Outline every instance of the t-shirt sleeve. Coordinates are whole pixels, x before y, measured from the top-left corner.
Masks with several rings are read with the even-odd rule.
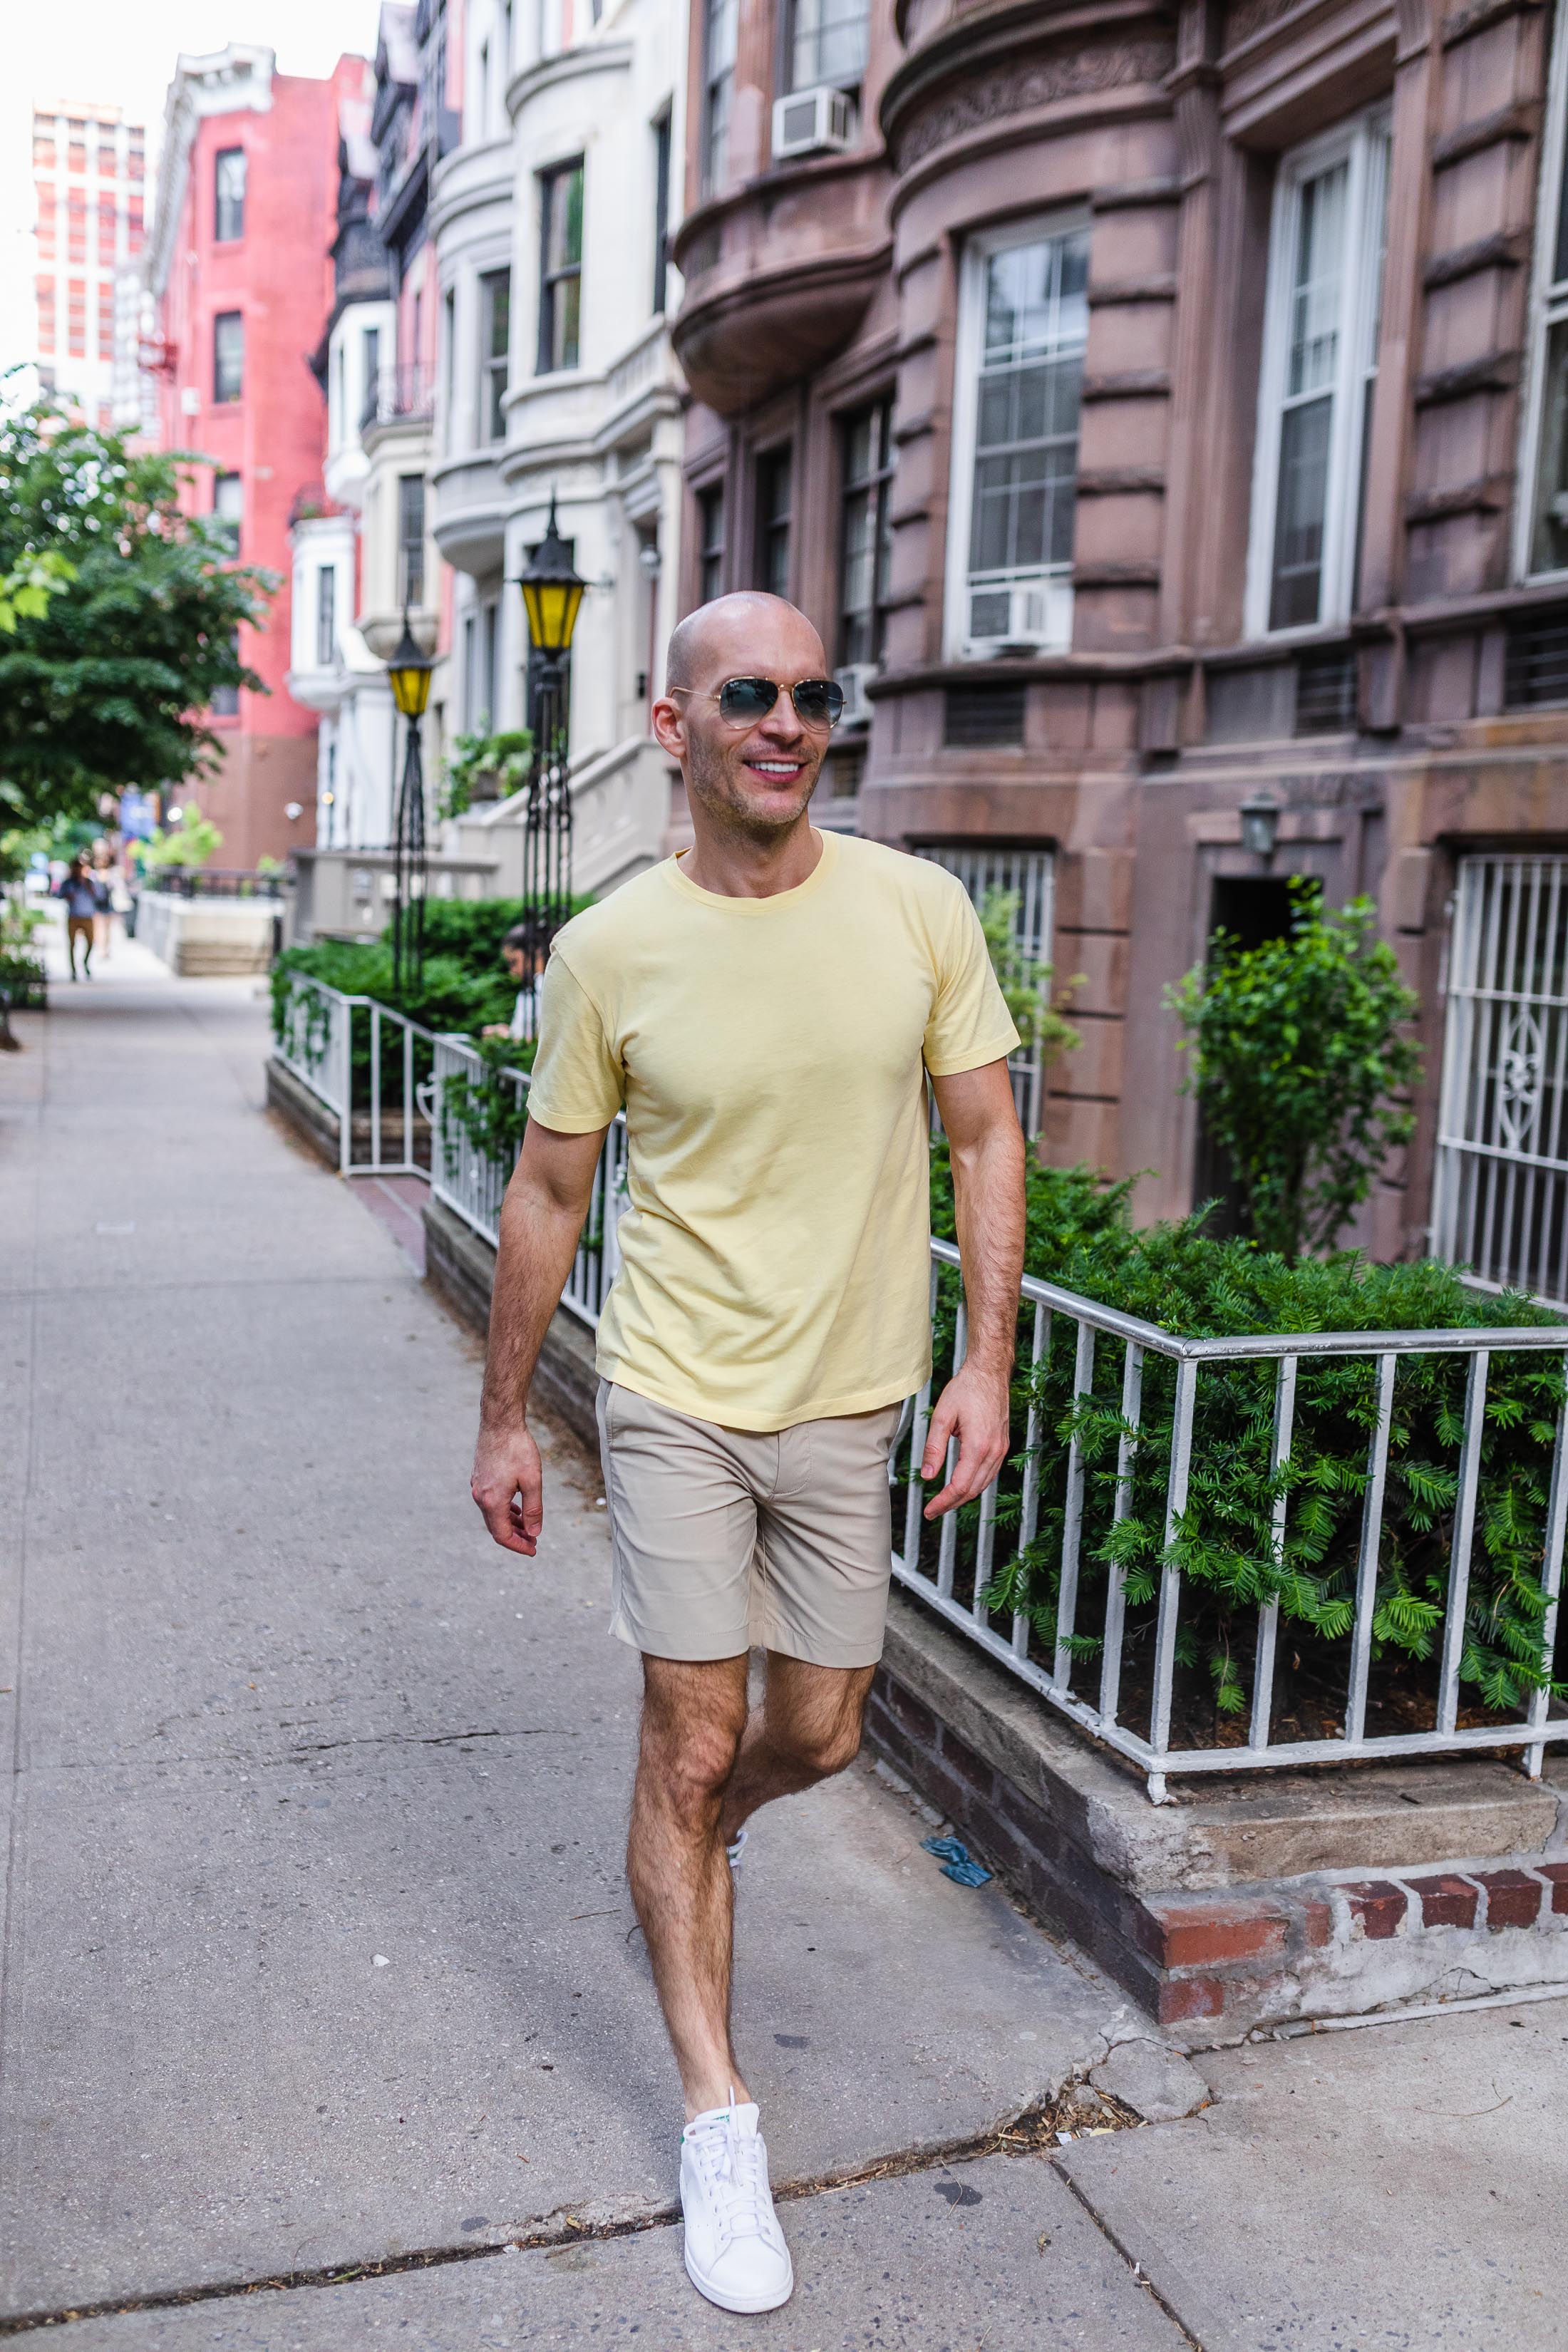
[[[544,1126],[563,1133],[584,1134],[609,1126],[624,1100],[624,1076],[595,1004],[557,952],[550,957],[542,981],[539,1036],[529,1093],[529,1113]]]
[[[996,980],[977,915],[966,894],[954,892],[955,906],[945,929],[937,975],[937,992],[924,1034],[923,1059],[932,1077],[954,1075],[1010,1055],[1021,1042]]]

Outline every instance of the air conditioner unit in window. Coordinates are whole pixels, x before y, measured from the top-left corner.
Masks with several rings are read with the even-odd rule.
[[[774,102],[773,120],[773,158],[781,161],[823,150],[844,150],[853,145],[857,133],[857,111],[854,98],[844,90],[824,86],[794,93]]]
[[[844,693],[843,724],[869,723],[872,714],[871,706],[866,692],[867,683],[878,675],[878,665],[874,663],[855,663],[837,667],[833,676]]]
[[[1072,590],[1068,579],[1033,580],[972,586],[969,596],[969,636],[973,644],[992,646],[1064,646],[1071,642]]]

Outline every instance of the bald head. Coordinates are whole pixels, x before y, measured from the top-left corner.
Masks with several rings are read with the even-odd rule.
[[[679,624],[668,642],[666,690],[710,690],[729,677],[746,675],[778,676],[823,675],[827,662],[819,635],[805,614],[785,600],[763,592],[744,591],[724,595],[698,608]]]

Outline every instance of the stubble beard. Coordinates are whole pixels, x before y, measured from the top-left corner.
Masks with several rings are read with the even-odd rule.
[[[802,818],[820,781],[821,761],[789,804],[773,796],[765,802],[754,800],[738,772],[738,757],[733,763],[724,751],[697,739],[689,741],[687,767],[687,787],[710,818],[732,835],[756,845],[770,845]]]

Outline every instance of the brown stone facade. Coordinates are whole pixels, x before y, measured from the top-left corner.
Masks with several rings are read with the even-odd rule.
[[[1546,341],[1563,169],[1562,93],[1549,97],[1553,12],[1529,0],[872,0],[855,141],[847,151],[773,161],[769,121],[792,68],[786,0],[741,0],[724,155],[694,138],[677,345],[690,381],[686,606],[723,586],[781,584],[823,624],[835,663],[866,658],[866,628],[845,621],[856,419],[891,403],[874,667],[861,671],[868,719],[839,735],[826,818],[903,845],[1007,845],[1052,854],[1056,971],[1083,977],[1072,1007],[1084,1044],[1052,1071],[1043,1125],[1047,1156],[1140,1171],[1142,1214],[1184,1211],[1205,1174],[1163,990],[1200,958],[1216,919],[1264,934],[1279,924],[1285,877],[1315,876],[1333,903],[1367,891],[1421,1001],[1426,1065],[1416,1140],[1364,1211],[1357,1238],[1390,1257],[1427,1244],[1456,887],[1468,856],[1568,852],[1568,499],[1540,505],[1536,451],[1564,433]],[[1075,304],[1073,438],[1062,370],[1046,303],[1014,326],[1010,381],[986,257],[1036,236],[1059,241],[1061,311]],[[694,0],[691,121],[703,121],[714,0]],[[1243,846],[1240,808],[1262,793],[1275,804],[1272,855]],[[1546,1051],[1539,1027],[1515,1034],[1526,1110]]]

